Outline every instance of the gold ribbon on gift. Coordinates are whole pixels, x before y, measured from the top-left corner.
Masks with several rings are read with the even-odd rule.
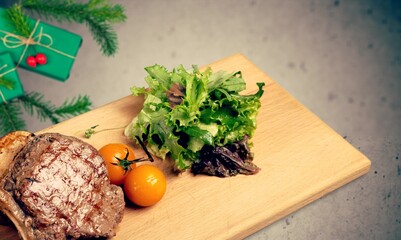
[[[0,78],[6,75],[7,74],[12,72],[16,70],[16,67],[12,68],[2,73],[0,73]],[[0,90],[0,96],[4,103],[8,103],[1,89]],[[0,71],[7,67],[9,65],[5,64],[4,65],[0,67]]]
[[[34,36],[36,31],[39,26],[40,20],[37,20],[34,27],[31,32],[28,38],[9,32],[0,29],[0,33],[1,32],[7,35],[1,38],[4,45],[8,48],[17,48],[23,46],[25,46],[23,51],[18,62],[17,63],[17,67],[21,63],[27,51],[29,46],[33,45],[37,45],[48,49],[61,55],[74,59],[76,57],[51,47],[53,43],[53,38],[48,34],[43,33],[43,27],[40,27],[39,34]],[[48,41],[48,43],[42,43],[42,38],[46,38]]]

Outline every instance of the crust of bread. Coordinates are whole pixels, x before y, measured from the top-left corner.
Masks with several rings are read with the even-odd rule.
[[[33,138],[34,134],[30,132],[24,131],[14,131],[0,138],[0,178],[4,178],[2,177],[7,173],[9,166],[13,159],[16,154]]]
[[[8,134],[0,138],[0,183],[3,183],[4,176],[8,173],[9,167],[17,153],[34,137],[34,134],[26,131],[16,131]],[[16,207],[16,204],[6,204],[14,200],[11,195],[7,193],[0,186],[0,209],[14,224],[17,229],[21,239],[26,240],[30,240],[35,237],[23,227],[24,223],[20,220],[24,214],[20,208]]]

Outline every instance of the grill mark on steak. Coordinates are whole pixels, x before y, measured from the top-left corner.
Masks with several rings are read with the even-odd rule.
[[[110,184],[104,161],[94,147],[76,138],[53,133],[46,133],[33,138],[15,157],[9,172],[1,182],[1,187],[9,193],[25,215],[23,220],[24,224],[33,234],[36,239],[55,239],[99,237],[111,237],[115,235],[114,228],[122,219],[125,202],[121,188]]]

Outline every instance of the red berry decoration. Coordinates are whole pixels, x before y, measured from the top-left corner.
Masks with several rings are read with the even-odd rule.
[[[41,53],[37,53],[35,57],[37,63],[41,65],[46,64],[47,60],[47,59],[46,55]]]
[[[28,66],[35,68],[37,64],[37,62],[34,56],[29,56],[26,58],[26,62]]]

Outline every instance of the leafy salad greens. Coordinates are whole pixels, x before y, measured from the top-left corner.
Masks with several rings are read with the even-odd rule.
[[[264,92],[263,88],[264,82],[256,83],[259,89],[255,94],[249,95],[238,94],[247,87],[240,71],[229,73],[225,71],[214,72],[209,68],[202,72],[194,65],[192,71],[187,71],[181,64],[169,72],[164,66],[154,65],[145,68],[148,74],[145,80],[149,87],[132,87],[131,90],[134,96],[144,95],[145,99],[143,108],[139,113],[125,129],[125,135],[132,139],[140,138],[152,154],[164,159],[169,155],[175,162],[176,167],[180,170],[186,170],[199,161],[201,149],[205,147],[220,147],[240,141],[247,137],[252,137],[256,128],[256,117],[261,104],[260,99]]]

